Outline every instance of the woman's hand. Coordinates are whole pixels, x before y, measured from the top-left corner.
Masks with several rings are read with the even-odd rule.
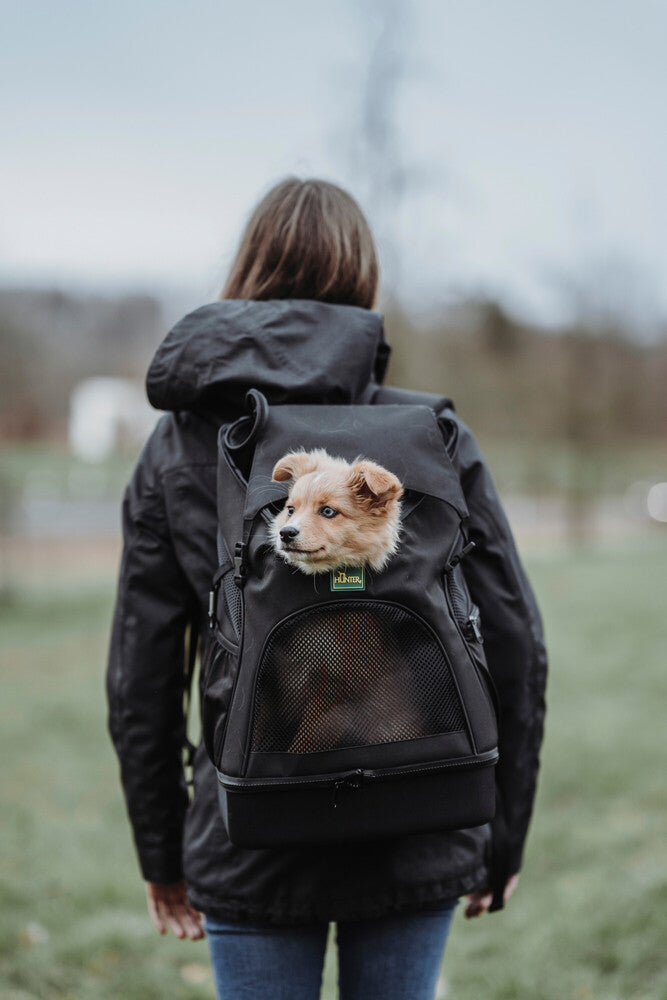
[[[466,918],[476,917],[486,912],[489,908],[493,898],[491,893],[485,890],[470,893],[466,897],[468,901],[465,908],[464,914]],[[519,874],[514,874],[509,879],[504,889],[503,898],[506,903],[515,890],[519,879]]]
[[[164,885],[147,882],[148,911],[153,925],[160,934],[165,934],[168,926],[179,939],[199,940],[205,936],[204,932],[202,915],[191,907],[187,900],[184,880],[175,883]]]

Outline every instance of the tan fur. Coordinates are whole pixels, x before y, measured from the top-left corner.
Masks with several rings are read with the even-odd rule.
[[[276,552],[290,564],[307,574],[314,574],[348,566],[366,566],[380,571],[397,548],[400,528],[400,498],[404,490],[395,475],[375,463],[359,457],[354,463],[330,456],[324,449],[309,451],[293,452],[282,457],[273,468],[273,479],[279,481],[294,480],[284,508],[272,522],[271,535]],[[288,525],[298,528],[298,535],[290,542],[281,538],[279,530]],[[327,518],[321,512],[326,506],[338,512],[335,517]]]

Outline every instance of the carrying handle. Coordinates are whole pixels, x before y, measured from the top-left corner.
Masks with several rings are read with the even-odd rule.
[[[269,407],[267,399],[259,390],[251,389],[245,395],[245,407],[248,412],[228,426],[224,434],[223,439],[224,446],[246,481],[248,478],[256,441],[267,422],[269,413]]]

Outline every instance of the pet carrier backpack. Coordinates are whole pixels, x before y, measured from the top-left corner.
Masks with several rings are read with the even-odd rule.
[[[497,721],[493,686],[485,661],[478,610],[471,600],[459,562],[475,548],[466,535],[467,507],[434,410],[435,397],[382,388],[369,405],[269,405],[262,394],[252,389],[246,398],[248,414],[220,430],[218,440],[218,567],[210,596],[208,641],[203,655],[203,738],[217,772],[221,813],[232,843],[247,848],[375,838],[415,832],[468,828],[487,822],[494,816]],[[269,533],[271,520],[284,504],[290,484],[271,480],[276,461],[290,451],[316,448],[352,462],[359,454],[393,472],[403,484],[400,544],[384,570],[305,575],[276,555]]]

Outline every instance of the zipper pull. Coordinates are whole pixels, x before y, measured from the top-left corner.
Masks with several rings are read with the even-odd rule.
[[[458,553],[454,555],[444,568],[444,573],[450,573],[460,561],[464,558],[476,547],[476,543],[473,541],[469,541]]]
[[[477,641],[483,644],[483,636],[480,627],[480,615],[478,609],[474,609],[468,617],[465,630],[468,637]]]
[[[335,780],[334,783],[333,808],[337,808],[341,790],[346,789],[355,789],[361,787],[363,780],[364,773],[362,769],[357,769],[353,772],[351,772]]]

